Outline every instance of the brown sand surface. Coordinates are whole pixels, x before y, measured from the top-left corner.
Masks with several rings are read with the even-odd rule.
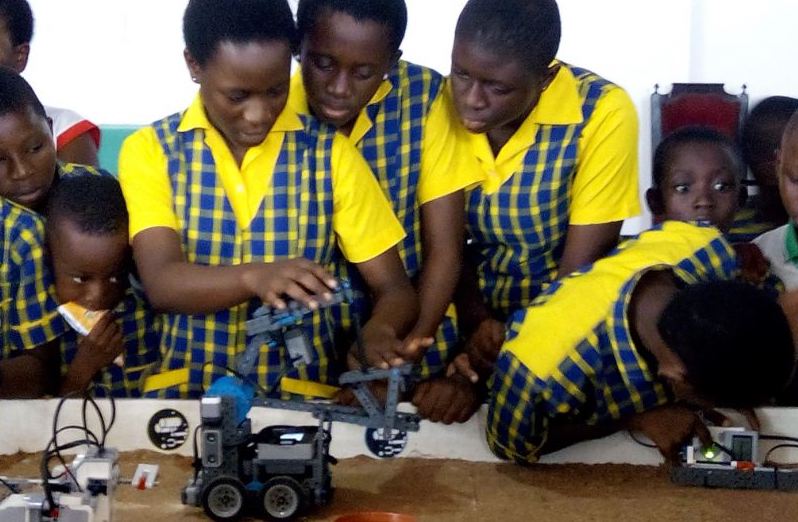
[[[414,514],[420,521],[508,521],[523,520],[553,522],[564,521],[630,521],[739,520],[798,521],[798,492],[712,490],[671,485],[665,468],[621,465],[542,465],[525,468],[510,464],[474,463],[461,461],[408,459],[378,460],[363,457],[344,460],[332,469],[336,490],[332,505],[309,514],[305,520],[334,520],[338,515],[359,511],[391,511]],[[181,505],[179,492],[192,472],[189,458],[144,451],[125,453],[121,460],[121,477],[132,477],[136,463],[158,463],[162,467],[158,485],[152,490],[142,491],[123,485],[118,488],[115,506],[115,522],[163,522],[176,520],[197,521],[208,520],[201,509]],[[38,455],[0,456],[0,475],[36,477],[39,461]]]

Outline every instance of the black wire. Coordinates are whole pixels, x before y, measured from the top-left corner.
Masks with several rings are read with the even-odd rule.
[[[784,441],[788,441],[798,443],[798,438],[786,436],[779,435],[759,434],[759,440],[769,440]]]
[[[645,443],[637,438],[632,430],[627,430],[630,437],[633,441],[642,446],[649,448],[656,448],[658,447],[654,444]]]
[[[11,493],[16,494],[20,491],[18,487],[14,485],[11,484],[5,480],[1,478],[0,479],[0,484],[1,484],[8,488],[11,492]]]
[[[798,444],[790,444],[786,443],[784,444],[778,444],[769,449],[766,453],[764,458],[764,462],[768,462],[769,456],[770,458],[771,453],[778,449],[785,448],[798,448]]]

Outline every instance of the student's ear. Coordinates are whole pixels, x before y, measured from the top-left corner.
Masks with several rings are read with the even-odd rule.
[[[30,43],[24,43],[18,45],[14,47],[13,51],[14,69],[17,73],[21,74],[24,70],[26,68],[29,56],[30,48]]]
[[[646,201],[650,211],[655,216],[662,216],[665,212],[665,208],[664,201],[661,190],[657,188],[651,187],[646,192]]]
[[[184,51],[184,58],[186,63],[190,74],[191,80],[195,83],[201,83],[202,68],[198,62],[194,58],[186,48]]]

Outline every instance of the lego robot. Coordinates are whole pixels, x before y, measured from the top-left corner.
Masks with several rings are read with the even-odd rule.
[[[410,364],[386,370],[365,368],[343,373],[338,383],[351,388],[360,406],[350,406],[293,399],[287,400],[255,396],[253,388],[238,377],[225,377],[216,381],[200,403],[199,449],[195,459],[195,473],[182,492],[181,499],[184,504],[201,507],[210,518],[221,521],[235,520],[247,513],[273,520],[292,520],[311,507],[329,504],[332,496],[330,465],[337,461],[329,454],[332,422],[337,420],[367,427],[367,439],[378,439],[390,449],[384,455],[391,456],[398,452],[390,446],[396,439],[419,429],[419,416],[397,411],[398,399],[412,373]],[[293,365],[308,364],[310,350],[301,328],[302,321],[311,311],[297,303],[290,303],[286,309],[259,308],[247,325],[248,335],[253,337],[237,364],[237,375],[248,375],[256,365],[258,351],[264,342],[273,347],[284,345]],[[253,406],[308,412],[319,422],[314,426],[270,426],[253,435],[250,420],[245,416]],[[351,288],[345,280],[330,300],[322,302],[320,306],[329,306],[351,300]],[[373,395],[367,384],[377,380],[387,380],[388,388],[384,407]]]

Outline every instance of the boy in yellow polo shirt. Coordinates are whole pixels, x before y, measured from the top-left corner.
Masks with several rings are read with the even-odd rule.
[[[470,404],[460,405],[458,412],[436,407],[437,397],[462,383],[442,375],[458,338],[453,314],[447,314],[459,273],[463,241],[464,206],[463,189],[483,179],[478,166],[454,135],[459,130],[448,117],[443,92],[443,78],[438,72],[400,59],[400,46],[407,26],[407,9],[404,0],[300,0],[297,13],[302,69],[292,79],[288,105],[302,114],[312,114],[350,137],[369,164],[407,234],[398,247],[406,271],[416,287],[420,301],[419,319],[408,337],[436,337],[436,343],[425,351],[421,364],[421,377],[426,379],[413,399],[420,415],[433,420],[448,422],[467,419],[476,402],[474,394]]]
[[[162,372],[150,380],[149,394],[173,397],[197,396],[233,363],[246,344],[244,323],[261,301],[280,308],[289,297],[313,307],[338,284],[326,269],[335,263],[338,250],[358,268],[374,298],[374,310],[362,333],[369,363],[386,367],[412,357],[418,345],[404,346],[400,343],[417,318],[417,300],[394,246],[405,236],[367,165],[346,138],[335,133],[335,129],[298,114],[286,106],[290,77],[290,64],[296,36],[292,14],[285,0],[190,0],[184,16],[185,57],[191,76],[201,89],[190,107],[132,135],[124,144],[120,156],[120,179],[130,212],[132,247],[141,278],[153,305],[164,312],[161,317]],[[292,369],[283,348],[262,347],[257,370],[249,378],[273,392],[284,375],[325,382],[333,381],[337,370],[332,345],[333,322],[328,309],[322,309],[304,324],[313,351],[310,364]]]
[[[616,245],[623,220],[639,213],[637,154],[637,116],[629,96],[619,87],[589,71],[555,60],[562,28],[555,0],[468,0],[458,20],[452,54],[450,87],[458,121],[469,131],[468,144],[487,177],[481,185],[466,192],[466,226],[472,240],[457,302],[467,350],[475,361],[494,361],[503,340],[505,321],[514,310],[528,306],[541,291],[558,278],[600,258]]]

